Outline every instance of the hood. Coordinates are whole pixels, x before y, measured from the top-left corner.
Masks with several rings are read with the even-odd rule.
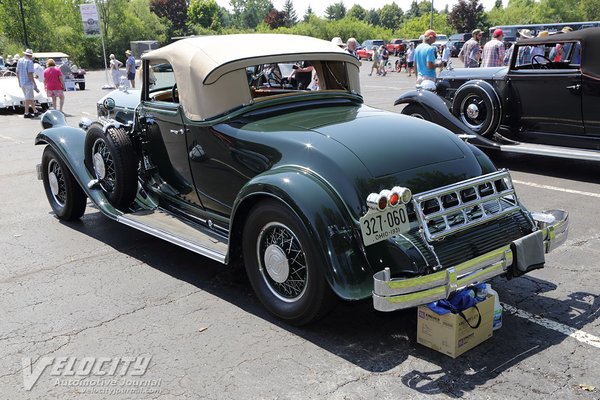
[[[484,68],[462,68],[444,69],[438,77],[438,80],[472,80],[476,79],[485,80],[491,80],[502,79],[508,71],[508,67],[488,67]]]

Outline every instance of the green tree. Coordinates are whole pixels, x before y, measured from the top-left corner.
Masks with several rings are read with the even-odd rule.
[[[419,38],[425,31],[429,29],[430,19],[430,15],[422,15],[421,17],[415,18],[405,21],[404,25],[398,30],[399,36],[407,38]],[[434,14],[433,19],[433,27],[436,32],[441,33],[449,33],[454,31],[448,22],[445,15],[438,14]]]
[[[577,21],[581,20],[580,7],[580,0],[541,0],[538,7],[536,9],[536,19],[545,22],[564,22]]]
[[[290,27],[297,23],[298,18],[295,10],[293,5],[293,1],[291,0],[285,0],[283,11],[285,15],[285,20],[284,18],[285,26]]]
[[[150,9],[168,25],[168,34],[170,37],[177,36],[183,36],[188,34],[187,25],[187,11],[188,5],[186,0],[150,0]]]
[[[203,27],[211,30],[218,31],[221,27],[220,8],[215,0],[191,0],[188,10],[188,21],[193,24],[197,24]]]
[[[489,26],[502,25],[531,24],[544,21],[539,21],[536,16],[536,10],[539,4],[533,0],[510,0],[505,8],[500,9],[494,8],[486,14]]]
[[[484,28],[488,25],[487,20],[483,7],[478,0],[460,0],[457,4],[453,6],[452,10],[447,17],[449,24],[453,27],[455,32],[469,32],[476,28]]]
[[[345,6],[341,0],[339,3],[332,4],[327,7],[325,11],[325,15],[327,19],[332,20],[340,20],[345,17],[347,11]]]
[[[429,0],[421,0],[418,4],[419,12],[418,16],[425,15],[430,15],[431,13],[432,2]],[[434,14],[437,13],[437,12],[434,6]]]
[[[398,28],[402,22],[403,12],[401,8],[394,2],[390,4],[386,4],[379,10],[380,24],[386,28],[394,30]]]
[[[367,12],[366,17],[366,22],[367,22],[373,26],[379,26],[381,23],[379,12],[380,11],[373,9],[371,9]]]
[[[269,0],[231,0],[230,4],[232,8],[232,15],[235,26],[242,29],[255,29],[259,23],[263,21],[266,15],[274,8],[272,2]]]
[[[582,16],[581,20],[589,21],[600,20],[600,0],[581,0],[579,6],[580,12]]]
[[[408,11],[405,14],[405,19],[409,20],[410,19],[416,18],[422,16],[421,11],[418,4],[416,0],[413,0]]]
[[[356,4],[354,4],[348,11],[346,15],[347,17],[351,17],[356,19],[358,20],[365,21],[366,19],[367,14],[367,10],[361,6]]]
[[[315,15],[310,5],[309,5],[303,17],[303,21],[307,23],[308,23],[311,17],[311,16],[315,16]]]

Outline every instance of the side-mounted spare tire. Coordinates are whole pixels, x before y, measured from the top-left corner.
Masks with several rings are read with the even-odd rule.
[[[467,82],[458,88],[454,96],[452,107],[452,113],[472,130],[478,134],[490,139],[497,130],[501,120],[502,113],[500,101],[498,95],[492,86],[487,82],[479,80]]]
[[[99,181],[100,186],[109,200],[110,204],[119,209],[126,209],[132,202],[136,196],[138,185],[137,174],[138,160],[131,141],[123,128],[109,127],[105,130],[100,124],[94,124],[88,129],[85,141],[85,164],[94,177]]]

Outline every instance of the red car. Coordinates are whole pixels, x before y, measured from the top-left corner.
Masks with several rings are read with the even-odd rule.
[[[385,46],[385,40],[366,40],[357,48],[357,55],[361,60],[364,59],[371,61],[373,57],[373,52],[372,47],[375,46],[379,47],[383,45]]]
[[[402,39],[392,39],[387,45],[386,43],[386,47],[389,53],[395,56],[397,56],[403,53],[405,53],[404,52],[406,48],[405,44]]]

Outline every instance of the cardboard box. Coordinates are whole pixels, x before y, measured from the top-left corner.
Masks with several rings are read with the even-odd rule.
[[[481,324],[475,329],[471,328],[460,315],[449,313],[442,315],[437,314],[425,305],[418,307],[417,330],[417,342],[438,351],[455,358],[491,337],[494,311],[494,295],[488,295],[486,299],[476,305],[481,315]],[[477,323],[479,313],[474,306],[462,312],[471,324],[474,327]]]

